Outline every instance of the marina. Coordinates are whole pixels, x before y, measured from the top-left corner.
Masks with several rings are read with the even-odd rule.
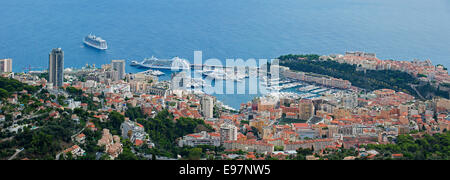
[[[237,73],[233,71],[224,71],[223,69],[219,68],[218,69],[210,70],[197,70],[194,72],[196,72],[201,74],[207,78],[218,80],[227,80],[238,81],[242,81],[247,77],[245,74],[241,73]]]
[[[170,59],[159,59],[153,56],[150,58],[145,58],[142,62],[132,61],[130,65],[139,69],[146,69],[143,73],[159,76],[164,80],[170,80],[170,76],[171,72],[175,72],[172,68],[172,63],[178,64],[175,69],[190,70],[182,73],[189,73],[194,76],[184,76],[183,85],[182,85],[184,89],[190,91],[195,90],[199,92],[205,93],[205,88],[216,87],[217,83],[221,81],[238,83],[236,85],[249,82],[250,78],[256,77],[260,88],[264,89],[266,91],[260,91],[255,95],[273,94],[277,93],[303,99],[316,99],[331,94],[339,93],[339,90],[315,84],[312,84],[298,80],[283,77],[273,76],[263,76],[261,72],[257,71],[251,71],[247,69],[241,72],[234,67],[215,66],[190,64],[187,60],[177,57]],[[238,108],[240,104],[236,103],[231,103],[219,95],[212,93],[211,95],[217,96],[228,105],[233,108]],[[252,98],[250,94],[244,97]],[[229,87],[224,86],[225,89]]]
[[[219,70],[226,71],[227,73],[231,72],[235,72],[236,69],[240,67],[236,66],[227,66],[219,65],[197,64],[190,64],[188,60],[176,56],[171,59],[159,59],[154,56],[153,56],[149,58],[145,58],[140,62],[136,60],[132,60],[130,66],[141,68],[163,69],[172,70],[178,70],[189,69],[189,68],[197,70],[207,69],[208,70],[214,70],[212,71]],[[251,67],[245,69],[245,73],[239,73],[242,74],[256,75],[255,72],[259,71],[259,67]]]
[[[156,69],[163,69],[172,70],[189,69],[189,63],[186,59],[182,59],[178,57],[175,57],[171,59],[159,59],[153,56],[150,58],[145,58],[143,61],[139,62],[135,60],[131,61],[130,67],[131,66],[136,66],[134,67],[144,68],[149,69],[147,68]]]
[[[317,89],[310,92],[314,93],[318,93],[323,92],[328,90],[324,88],[320,88],[322,89]]]
[[[304,92],[308,92],[319,88],[318,86],[313,85],[310,85],[303,87],[297,89],[300,91]]]
[[[299,96],[303,99],[309,99],[315,97],[319,97],[319,95],[312,93],[304,93],[306,94],[302,94]]]
[[[332,93],[332,90],[327,90],[319,93],[320,95],[324,95]]]
[[[157,76],[161,76],[165,74],[166,73],[161,72],[161,71],[149,69],[149,70],[144,71],[142,72],[138,72],[138,74],[143,74]]]
[[[296,82],[295,83],[291,83],[285,84],[278,86],[270,86],[266,88],[269,90],[273,90],[277,91],[281,90],[286,89],[297,87],[303,85],[302,83]]]
[[[182,82],[185,83],[184,86],[184,87],[193,88],[198,88],[209,87],[209,85],[205,82],[206,81],[200,78],[186,78],[186,81]]]

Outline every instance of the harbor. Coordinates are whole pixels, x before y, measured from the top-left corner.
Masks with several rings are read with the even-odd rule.
[[[217,70],[221,69],[227,72],[235,71],[240,67],[238,66],[227,66],[219,65],[197,64],[192,64],[186,59],[181,58],[177,56],[174,57],[170,59],[159,59],[154,56],[149,57],[151,58],[144,58],[144,60],[140,62],[136,61],[137,60],[132,60],[130,66],[141,68],[163,69],[170,70],[179,70],[188,69],[201,70],[205,69],[212,70]],[[250,73],[253,71],[257,71],[261,68],[257,67],[246,67],[245,70],[246,74]]]
[[[219,87],[216,83],[223,83],[224,92],[230,90],[229,83],[234,84],[234,87],[246,86],[252,78],[256,78],[259,89],[256,94],[248,94],[248,91],[244,94],[228,94],[224,96],[215,92],[211,94],[217,97],[220,101],[234,109],[238,109],[241,103],[252,99],[257,96],[280,93],[284,95],[288,94],[303,99],[314,99],[318,98],[339,92],[340,90],[318,84],[298,80],[282,76],[282,77],[268,75],[264,75],[264,72],[260,73],[259,68],[252,69],[246,68],[245,71],[237,71],[238,67],[227,67],[216,65],[206,65],[190,64],[188,60],[177,57],[169,59],[159,59],[153,56],[150,58],[145,58],[142,62],[131,61],[131,66],[143,73],[151,75],[158,76],[160,80],[166,80],[170,81],[174,73],[190,73],[191,76],[184,75],[183,88],[187,90],[194,90],[204,92],[212,88]],[[229,96],[236,96],[240,98],[229,98]]]
[[[164,75],[165,73],[162,72],[158,70],[148,69],[150,70],[148,70],[141,72],[136,73],[139,74],[143,74],[147,75],[160,76]]]

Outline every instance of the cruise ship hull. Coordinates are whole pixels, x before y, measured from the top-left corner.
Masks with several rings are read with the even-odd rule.
[[[84,44],[85,44],[91,47],[101,50],[106,50],[107,48],[108,47],[103,47],[97,46],[88,42],[84,40],[83,39]]]
[[[131,66],[134,66],[142,68],[151,69],[165,69],[170,70],[174,67],[166,66],[154,66],[142,64],[131,64]],[[180,69],[189,69],[187,68],[177,68]]]
[[[171,60],[159,60],[153,57],[151,58],[153,59],[145,59],[142,62],[132,61],[130,65],[133,66],[141,68],[152,69],[164,69],[169,70],[178,69],[180,70],[185,69],[189,69],[190,67],[189,63],[182,59],[177,59],[175,58]]]

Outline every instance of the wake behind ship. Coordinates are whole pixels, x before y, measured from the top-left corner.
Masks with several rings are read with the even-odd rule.
[[[96,37],[95,35],[90,34],[84,38],[83,41],[85,44],[94,48],[102,50],[106,50],[107,48],[107,44],[106,40],[105,40],[100,37]]]

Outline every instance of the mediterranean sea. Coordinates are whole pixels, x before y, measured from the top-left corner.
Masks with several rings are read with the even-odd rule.
[[[48,54],[52,48],[61,47],[65,54],[65,67],[79,68],[88,63],[99,65],[109,63],[114,59],[125,59],[127,63],[126,72],[142,71],[128,65],[131,60],[140,60],[153,55],[159,58],[171,58],[175,55],[193,61],[194,51],[199,50],[203,52],[203,59],[216,58],[224,61],[228,58],[263,58],[268,59],[291,53],[296,54],[312,53],[321,54],[342,54],[346,51],[363,51],[377,53],[378,58],[400,60],[431,59],[434,64],[442,64],[450,68],[450,1],[444,0],[266,0],[89,0],[1,0],[0,5],[0,58],[13,58],[13,72],[23,72],[25,67],[32,67],[36,70],[47,68]],[[109,48],[105,52],[83,46],[82,38],[91,32],[107,40]],[[224,103],[236,108],[243,102],[250,100],[253,96],[237,95],[237,98],[220,98]]]

